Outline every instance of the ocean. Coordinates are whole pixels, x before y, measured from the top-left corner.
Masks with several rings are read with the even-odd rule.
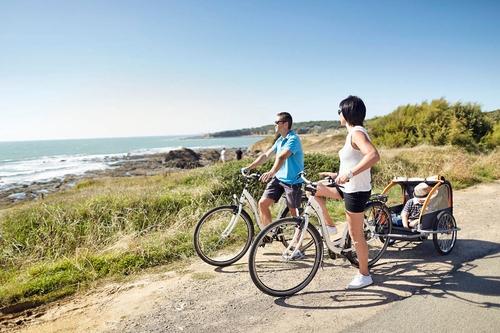
[[[110,168],[122,157],[129,155],[140,155],[166,152],[183,147],[193,149],[212,148],[216,149],[227,148],[247,148],[263,137],[257,136],[248,136],[225,138],[196,138],[184,136],[162,136],[160,137],[141,137],[62,140],[4,142],[0,142],[0,191],[8,189],[21,184],[29,184],[33,182],[42,182],[72,174],[82,174],[87,171]]]

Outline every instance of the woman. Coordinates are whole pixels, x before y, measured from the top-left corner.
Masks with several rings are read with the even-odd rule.
[[[365,287],[373,283],[368,268],[368,247],[363,233],[364,209],[371,193],[371,177],[370,168],[380,160],[378,152],[372,143],[363,124],[366,114],[366,108],[362,100],[355,96],[349,96],[340,103],[339,113],[341,125],[346,127],[348,132],[345,144],[339,152],[340,162],[339,173],[323,172],[319,174],[334,179],[336,184],[344,186],[339,192],[336,187],[330,187],[325,183],[320,183],[316,194],[330,231],[333,230],[334,225],[328,213],[324,198],[344,199],[346,216],[350,234],[354,244],[359,263],[359,272],[347,287],[349,289],[356,289]]]

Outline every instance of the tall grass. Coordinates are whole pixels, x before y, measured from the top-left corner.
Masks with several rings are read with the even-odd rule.
[[[381,161],[375,166],[373,180],[376,186],[382,186],[387,183],[393,178],[398,176],[409,177],[424,177],[432,175],[441,175],[451,181],[454,189],[461,189],[482,182],[495,180],[500,178],[500,152],[498,148],[489,154],[471,154],[459,148],[447,146],[443,147],[425,146],[419,146],[412,148],[390,149],[381,151]]]
[[[103,277],[128,275],[146,268],[173,262],[193,255],[192,238],[193,227],[204,212],[217,205],[230,203],[232,194],[241,192],[243,181],[238,171],[250,161],[243,160],[160,176],[124,178],[105,178],[81,181],[74,189],[48,196],[44,200],[20,204],[2,211],[0,224],[0,306],[27,300],[42,302],[69,294]],[[472,155],[456,148],[423,147],[382,151],[382,161],[374,168],[373,177],[375,188],[379,190],[395,176],[425,176],[433,174],[441,174],[449,178],[456,189],[476,183],[500,178],[500,154],[497,150],[489,155]],[[306,154],[306,168],[310,178],[317,179],[320,171],[338,170],[338,157],[324,154]],[[252,184],[250,189],[257,198],[263,190],[263,184]],[[341,202],[329,206],[336,211],[335,218],[342,218]],[[262,167],[261,172],[270,168],[269,163]]]

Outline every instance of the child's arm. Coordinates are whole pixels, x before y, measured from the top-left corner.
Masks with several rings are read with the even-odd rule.
[[[402,221],[402,225],[403,223],[404,228],[409,228],[408,221],[408,213],[404,211],[402,211],[401,215]]]
[[[410,225],[408,226],[412,228],[414,227],[418,224],[419,220],[420,219],[415,219],[411,220],[408,224]]]
[[[411,199],[407,201],[401,213],[402,223],[404,227],[405,228],[409,228],[408,220],[409,214],[409,212],[411,208],[412,203],[412,199]]]

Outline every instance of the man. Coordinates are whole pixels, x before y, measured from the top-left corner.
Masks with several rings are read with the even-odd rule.
[[[236,157],[237,160],[241,160],[242,159],[243,151],[239,148],[235,151]]]
[[[265,190],[259,202],[259,211],[263,225],[269,225],[272,219],[270,209],[271,205],[279,200],[283,193],[285,193],[287,204],[292,216],[298,216],[298,209],[300,205],[302,192],[301,187],[302,180],[298,174],[304,170],[304,156],[300,139],[298,135],[292,130],[292,117],[288,112],[277,113],[275,124],[275,131],[279,136],[275,143],[269,150],[262,154],[245,169],[252,169],[264,163],[274,154],[276,154],[275,160],[271,169],[263,174],[260,179],[263,182],[268,182]]]

